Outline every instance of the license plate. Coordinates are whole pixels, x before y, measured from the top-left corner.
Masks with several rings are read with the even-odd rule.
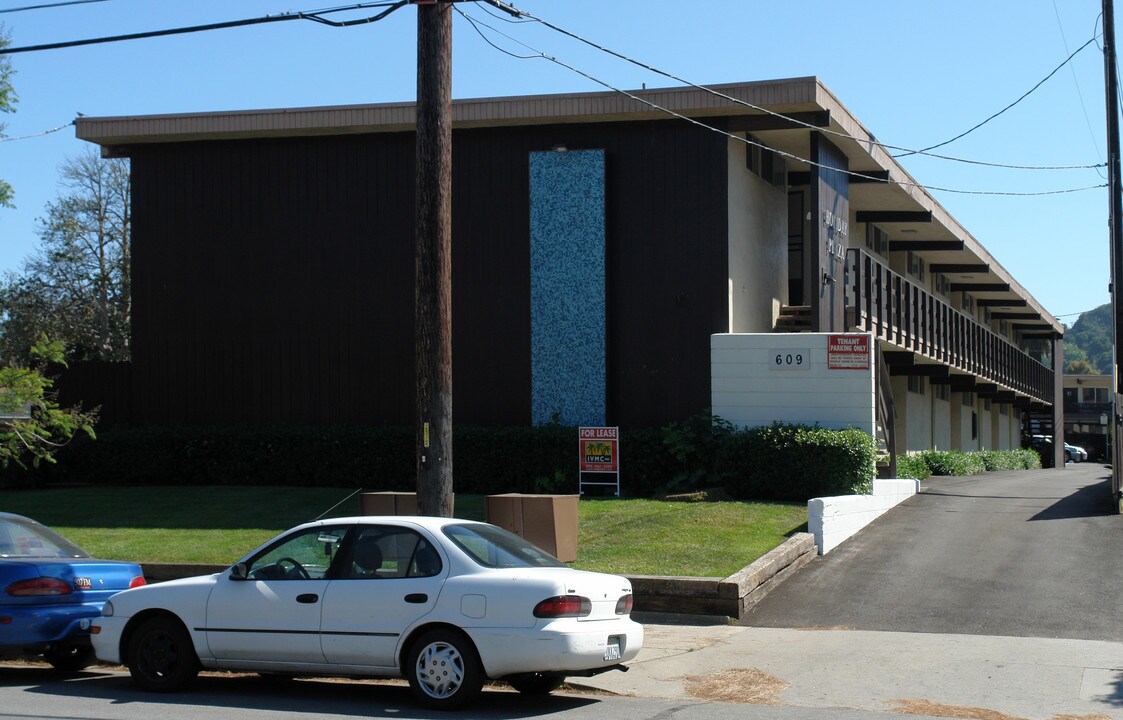
[[[603,659],[606,661],[617,660],[621,659],[621,647],[619,638],[610,638],[606,646]]]

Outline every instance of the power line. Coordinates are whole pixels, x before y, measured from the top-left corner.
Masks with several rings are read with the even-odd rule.
[[[0,143],[30,139],[43,136],[57,132],[73,125],[74,125],[74,120],[67,123],[41,132],[15,137],[0,137]]]
[[[64,0],[66,1],[5,9],[0,9],[0,14],[26,11],[84,4],[102,2],[106,2],[109,0]]]
[[[1092,143],[1098,158],[1103,156],[1093,129],[1075,69],[1070,62],[1069,67],[1081,106]],[[1058,6],[1056,0],[1053,0],[1054,11],[1065,52],[1069,52],[1068,44]],[[1097,173],[1102,179],[1107,180],[1107,176],[1097,169]],[[1092,36],[1095,37],[1095,31]]]
[[[13,48],[0,49],[0,55],[59,49],[123,41],[192,33],[295,20],[308,20],[338,27],[346,27],[374,22],[382,19],[399,8],[409,4],[411,0],[401,0],[395,2],[362,3],[349,6],[305,12],[292,12],[275,15],[194,26],[175,28],[112,36]],[[384,7],[384,11],[368,18],[342,22],[331,21],[320,16],[327,14],[371,8]]]
[[[622,54],[538,17],[532,14],[509,5],[501,0],[479,0],[476,4],[485,3],[493,6],[515,17],[529,19],[565,36],[648,71],[730,102],[786,121],[798,126],[833,136],[850,139],[851,135],[828,128],[821,128],[777,112],[728,95],[719,91],[698,84]],[[905,154],[918,154],[945,160],[1007,169],[1030,170],[1073,170],[1103,167],[1105,163],[1082,165],[1056,166],[1035,166],[988,163],[932,153],[889,144],[878,141],[870,137],[869,142],[887,151],[901,151]],[[484,24],[496,33],[503,34],[499,31]]]
[[[1065,60],[1041,80],[1017,99],[1002,109],[968,129],[949,139],[916,151],[908,151],[895,156],[899,158],[914,154],[923,154],[929,151],[952,143],[977,130],[1014,107],[1025,99],[1039,88],[1062,68],[1070,63],[1075,56],[1095,41],[1095,36],[1087,41],[1079,48],[1068,56]]]
[[[477,19],[473,18],[454,6],[455,10],[471,24],[482,37],[482,32],[477,25],[482,26],[536,53],[535,55],[523,56],[507,51],[484,37],[489,45],[517,59],[544,59],[579,75],[613,92],[620,94],[655,110],[748,145],[762,148],[782,157],[823,169],[874,182],[881,182],[902,187],[913,187],[930,191],[939,191],[958,194],[1033,197],[1074,193],[1106,187],[1106,184],[1047,191],[1029,192],[997,191],[976,191],[932,186],[892,179],[888,180],[854,171],[840,169],[773,148],[745,137],[725,131],[665,107],[625,90],[616,87],[611,84],[530,46]],[[814,130],[822,130],[805,123],[798,123]],[[835,131],[835,135],[851,137]],[[483,0],[493,4],[495,0]],[[770,113],[782,117],[777,113]]]

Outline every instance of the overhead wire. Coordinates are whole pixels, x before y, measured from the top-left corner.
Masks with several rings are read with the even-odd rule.
[[[395,2],[359,3],[353,5],[310,11],[291,12],[274,15],[208,24],[85,39],[11,48],[0,49],[0,55],[5,55],[76,47],[107,43],[192,33],[296,20],[308,20],[338,27],[346,27],[379,21],[403,6],[410,4],[410,0],[399,0]],[[319,16],[333,13],[365,9],[383,7],[384,11],[368,18],[342,22],[332,21]]]
[[[74,121],[71,121],[62,125],[43,131],[26,135],[13,137],[8,137],[0,136],[0,143],[36,138],[57,132],[74,125]]]
[[[620,94],[659,112],[666,114],[748,145],[765,149],[787,159],[869,181],[957,194],[1028,197],[1067,194],[1106,187],[1106,184],[1056,190],[1030,192],[965,190],[935,186],[893,179],[887,181],[883,178],[865,174],[860,171],[845,170],[821,163],[770,147],[747,137],[731,133],[659,105],[632,92],[626,91],[532,47],[476,18],[471,17],[454,5],[454,9],[493,47],[517,59],[543,59],[558,65],[611,91]],[[534,55],[524,56],[501,48],[485,36],[478,26],[482,26],[532,51]],[[807,123],[798,123],[814,130],[822,130]],[[482,0],[493,5],[495,0]],[[688,82],[693,87],[701,87]],[[1070,169],[1088,169],[1082,167]]]
[[[109,0],[66,0],[58,2],[41,4],[14,8],[0,9],[0,14],[11,13],[41,9],[45,9],[68,6],[93,3],[107,2]]]
[[[1089,133],[1097,157],[1103,156],[1089,116],[1075,68],[1070,62],[1069,67]],[[1053,0],[1054,11],[1065,52],[1069,52],[1067,40],[1059,10],[1056,0]],[[1107,181],[1107,177],[1100,168],[1096,168],[1096,172],[1103,179]],[[1095,31],[1092,38],[1096,37]],[[1098,28],[1098,18],[1096,24]]]
[[[476,4],[485,3],[516,17],[527,18],[576,41],[648,71],[730,102],[789,122],[794,125],[821,132],[827,135],[849,139],[854,139],[846,133],[817,126],[726,94],[712,88],[701,85],[625,55],[595,42],[528,12],[514,7],[500,0],[477,0]],[[999,163],[989,163],[937,154],[881,142],[871,137],[868,142],[887,151],[900,151],[906,154],[917,154],[950,161],[1008,169],[1029,170],[1076,170],[1103,167],[1106,163],[1079,165],[1047,166],[1014,165]],[[1085,43],[1081,50],[1089,44]]]

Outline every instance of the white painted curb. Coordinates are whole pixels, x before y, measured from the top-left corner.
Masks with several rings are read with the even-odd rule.
[[[908,498],[918,493],[920,484],[919,480],[907,479],[873,479],[873,495],[856,495],[816,498],[808,500],[808,530],[813,535],[820,555],[825,555],[878,517]]]

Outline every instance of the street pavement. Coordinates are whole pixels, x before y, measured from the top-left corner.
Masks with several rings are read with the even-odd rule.
[[[817,559],[771,593],[741,625],[695,625],[668,621],[667,615],[645,625],[645,646],[628,671],[572,680],[571,685],[636,697],[706,700],[995,720],[1123,720],[1123,587],[1119,565],[1123,518],[1108,514],[1103,465],[1084,464],[1063,470],[989,474],[971,479],[934,478],[924,483],[921,494],[879,519],[833,553]],[[846,583],[873,583],[859,589]]]

